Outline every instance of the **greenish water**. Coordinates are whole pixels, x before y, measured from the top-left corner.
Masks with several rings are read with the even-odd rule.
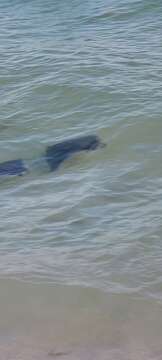
[[[0,179],[0,278],[28,279],[38,282],[96,288],[110,295],[122,296],[134,298],[139,297],[145,301],[162,302],[162,207],[161,203],[162,175],[161,159],[162,155],[162,58],[161,37],[162,1],[102,0],[87,1],[73,0],[28,0],[1,0],[0,5],[0,143],[1,147],[0,162],[21,157],[29,164],[31,172],[25,176],[12,179]],[[97,133],[108,146],[95,152],[77,155],[63,164],[56,173],[50,173],[44,161],[33,166],[33,160],[41,158],[47,145],[72,137],[91,133]],[[158,358],[156,353],[152,359]]]

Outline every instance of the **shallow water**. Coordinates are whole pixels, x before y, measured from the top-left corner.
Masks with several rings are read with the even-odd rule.
[[[130,295],[117,295],[107,294],[91,288],[83,288],[76,286],[57,286],[46,284],[33,284],[1,279],[0,284],[1,289],[0,296],[0,351],[2,360],[48,360],[52,359],[71,360],[96,360],[100,359],[105,360],[153,360],[151,359],[161,360],[162,354],[161,334],[162,320],[162,305],[155,302]]]
[[[162,302],[162,274],[161,270],[162,256],[162,225],[161,204],[162,170],[161,166],[162,148],[161,142],[162,136],[162,95],[161,90],[162,70],[161,26],[162,6],[161,1],[143,0],[139,1],[125,0],[66,1],[38,0],[22,1],[5,0],[0,2],[0,22],[1,26],[0,43],[0,141],[1,147],[0,162],[23,157],[31,170],[26,176],[10,179],[0,179],[0,277],[6,278],[29,279],[35,281],[61,285],[73,285],[91,287],[108,293],[128,297],[142,297],[144,301]],[[45,161],[32,162],[41,158],[48,145],[71,137],[91,133],[97,133],[108,146],[95,152],[80,154],[65,162],[56,173],[50,173]],[[159,323],[162,318],[159,312]]]

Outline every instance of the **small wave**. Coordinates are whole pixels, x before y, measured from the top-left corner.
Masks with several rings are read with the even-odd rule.
[[[89,24],[91,23],[95,23],[99,21],[105,21],[109,19],[110,19],[114,21],[118,20],[119,21],[126,20],[135,16],[136,17],[137,15],[141,16],[146,13],[156,11],[161,7],[161,2],[157,1],[156,3],[152,1],[148,2],[149,1],[140,2],[142,1],[135,1],[133,5],[128,3],[128,2],[121,4],[121,6],[100,12],[100,13],[93,16],[91,16],[84,22]]]
[[[114,16],[115,14],[113,10],[108,10],[110,11],[106,11],[96,15],[90,17],[86,19],[85,23],[94,23],[101,20],[105,20],[110,18]]]

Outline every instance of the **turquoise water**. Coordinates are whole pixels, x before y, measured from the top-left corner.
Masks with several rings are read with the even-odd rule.
[[[64,163],[56,173],[50,173],[45,162],[33,168],[27,176],[1,181],[0,186],[1,205],[0,212],[0,276],[46,280],[59,284],[73,284],[90,286],[114,293],[133,293],[162,300],[161,273],[162,251],[162,207],[161,203],[162,171],[161,163],[162,151],[162,95],[161,91],[162,69],[161,26],[162,6],[160,1],[131,1],[127,0],[115,1],[40,1],[17,1],[7,0],[0,3],[0,22],[1,26],[0,45],[0,142],[1,146],[0,161],[23,157],[32,169],[32,161],[42,156],[46,146],[70,137],[92,133],[98,134],[106,143],[107,147],[97,151],[76,156]]]

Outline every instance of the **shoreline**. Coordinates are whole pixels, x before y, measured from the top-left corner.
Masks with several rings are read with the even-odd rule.
[[[0,279],[0,285],[1,289],[0,296],[0,352],[3,360],[19,359],[24,360],[46,360],[58,358],[72,360],[85,359],[92,360],[96,359],[125,360],[129,359],[134,360],[138,358],[142,360],[151,359],[160,359],[162,355],[161,334],[160,330],[162,326],[162,306],[154,301],[147,301],[143,299],[136,299],[131,296],[115,295],[106,294],[94,289],[74,286],[58,286],[46,284],[34,284],[18,280]]]

